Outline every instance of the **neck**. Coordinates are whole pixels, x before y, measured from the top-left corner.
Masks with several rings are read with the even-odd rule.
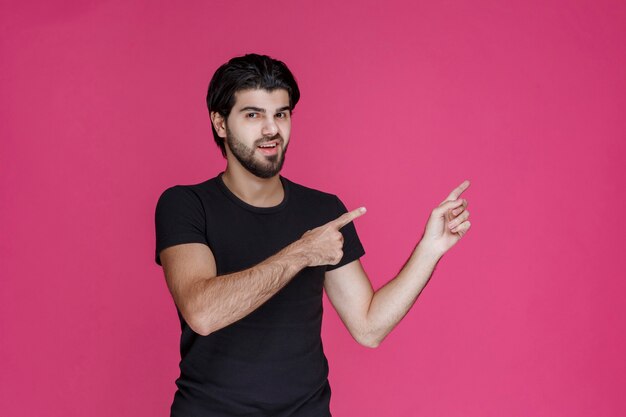
[[[283,201],[284,193],[282,183],[278,174],[269,178],[260,178],[251,173],[238,164],[230,164],[229,162],[221,178],[230,191],[246,203],[256,207],[272,207],[278,205]]]

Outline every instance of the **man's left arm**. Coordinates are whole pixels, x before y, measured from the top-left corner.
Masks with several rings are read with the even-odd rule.
[[[461,185],[454,189],[442,203],[432,211],[422,238],[398,275],[381,288],[375,292],[359,260],[354,261],[339,268],[326,272],[324,286],[329,299],[354,339],[364,346],[377,347],[408,312],[429,280],[436,265],[443,255],[463,237],[470,227],[469,213],[466,209],[468,200],[459,198],[462,192],[469,187],[469,181],[464,181]]]

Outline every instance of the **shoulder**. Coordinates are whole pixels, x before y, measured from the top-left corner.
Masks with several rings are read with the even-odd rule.
[[[314,213],[308,213],[317,216],[324,221],[331,220],[348,211],[340,198],[335,194],[301,185],[287,179],[290,188],[291,198],[296,201],[299,209],[308,208],[314,210]]]
[[[303,198],[309,200],[314,200],[318,202],[325,203],[330,203],[334,204],[338,198],[335,194],[319,190],[296,183],[284,177],[283,178],[288,184],[290,188],[290,192],[297,198]]]
[[[215,178],[213,178],[203,182],[194,184],[179,184],[171,186],[163,191],[159,197],[157,204],[158,205],[169,203],[175,204],[176,203],[198,203],[202,204],[203,199],[215,189],[216,189]]]

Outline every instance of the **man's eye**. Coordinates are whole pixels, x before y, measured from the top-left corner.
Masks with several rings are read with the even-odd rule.
[[[246,117],[251,118],[255,118],[257,117],[257,113],[248,113],[247,112]]]
[[[286,118],[287,116],[287,114],[283,112],[279,113],[278,114],[277,112],[276,117],[281,118]]]

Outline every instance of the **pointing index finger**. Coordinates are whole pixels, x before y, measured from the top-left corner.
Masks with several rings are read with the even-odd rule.
[[[459,198],[459,197],[470,185],[470,180],[466,180],[462,183],[452,191],[446,199],[446,201],[453,201]]]
[[[331,222],[338,230],[362,215],[365,214],[366,210],[364,206],[357,209],[346,213],[345,213],[333,221]]]

